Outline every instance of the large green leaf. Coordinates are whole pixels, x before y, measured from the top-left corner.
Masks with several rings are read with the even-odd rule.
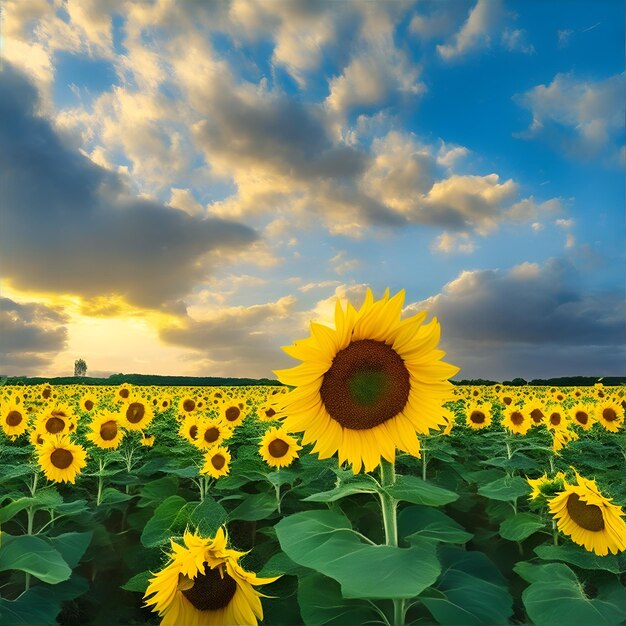
[[[491,499],[505,501],[515,501],[518,497],[529,494],[531,490],[527,481],[518,476],[506,476],[486,484],[479,487],[478,492],[481,495]]]
[[[123,585],[121,585],[121,588],[127,591],[145,593],[149,583],[149,579],[154,576],[152,572],[148,571],[144,571],[132,577]]]
[[[265,519],[277,510],[277,503],[275,494],[264,492],[255,494],[244,494],[244,499],[229,515],[229,520],[236,520],[253,521]]]
[[[68,579],[71,574],[71,570],[59,551],[52,547],[47,541],[42,538],[30,535],[12,536],[2,532],[2,544],[0,548],[0,571],[11,570],[20,570],[31,574],[44,582],[55,584]]]
[[[0,524],[7,522],[20,512],[30,507],[34,510],[54,508],[63,503],[61,495],[53,488],[49,488],[37,492],[34,497],[22,497],[0,508]]]
[[[617,558],[622,555],[613,555],[599,556],[583,548],[572,543],[568,543],[559,546],[545,545],[539,546],[535,548],[535,552],[542,560],[549,560],[562,561],[579,567],[583,569],[594,570],[605,570],[617,574],[626,572],[626,560]]]
[[[574,626],[592,624],[614,625],[622,623],[626,616],[626,590],[617,579],[608,580],[599,588],[597,596],[592,599],[586,596],[582,586],[575,573],[564,563],[553,563],[542,567],[547,569],[535,576],[536,580],[523,592],[522,599],[528,615],[535,624],[566,624]]]
[[[86,551],[92,539],[93,535],[92,531],[84,532],[69,532],[54,537],[50,537],[49,540],[53,547],[60,552],[64,560],[66,561],[70,568],[74,569],[78,564]]]
[[[378,616],[370,604],[359,600],[350,600],[342,598],[340,585],[330,578],[313,573],[299,579],[298,588],[298,601],[302,618],[306,625],[322,626],[326,624],[352,626],[356,624],[364,624],[376,620]]]
[[[424,540],[418,541],[409,548],[403,548],[367,544],[352,530],[348,519],[342,515],[329,511],[306,511],[284,518],[275,527],[282,549],[294,562],[317,571],[336,580],[341,585],[342,595],[347,598],[412,598],[435,581],[441,570],[436,555],[436,543]]]
[[[204,500],[193,509],[189,518],[189,523],[197,528],[200,533],[205,536],[214,536],[220,526],[224,524],[227,518],[227,513],[223,506],[217,502],[210,496],[205,496]]]
[[[179,486],[179,482],[177,477],[173,475],[168,475],[155,480],[150,480],[143,485],[139,492],[140,498],[137,504],[138,507],[143,507],[159,503],[171,496],[177,493]]]
[[[513,541],[522,541],[540,529],[545,527],[545,522],[538,515],[523,512],[516,515],[502,522],[500,526],[500,535],[505,539]]]
[[[415,505],[407,507],[400,512],[398,519],[398,528],[400,536],[411,542],[414,538],[431,539],[449,543],[464,543],[470,540],[473,536],[454,520],[438,509],[432,507]]]
[[[437,486],[430,482],[421,479],[415,476],[407,476],[397,475],[395,483],[391,486],[386,488],[387,493],[396,499],[416,504],[431,506],[441,506],[457,500],[459,496],[454,492]]]
[[[508,590],[504,579],[486,555],[480,552],[466,551],[450,546],[442,546],[440,552],[443,572],[435,587],[427,590],[419,598],[440,625],[455,625],[506,624],[513,611],[513,600]]]
[[[322,492],[311,495],[303,499],[304,501],[323,502],[332,502],[351,495],[363,493],[375,493],[380,491],[380,486],[374,478],[366,474],[353,476],[341,481],[341,483],[332,490]]]
[[[186,524],[185,511],[189,516],[189,510],[185,499],[176,495],[169,497],[156,508],[153,516],[149,519],[144,528],[141,537],[142,544],[146,547],[155,547],[166,543],[169,537],[174,534],[173,529],[180,530]]]

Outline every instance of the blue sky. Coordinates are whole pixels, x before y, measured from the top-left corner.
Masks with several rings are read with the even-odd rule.
[[[293,363],[279,347],[306,335],[309,320],[327,321],[336,297],[359,303],[368,285],[376,292],[406,290],[406,314],[425,308],[440,319],[447,360],[461,367],[460,379],[626,374],[624,319],[624,6],[619,2],[559,1],[316,2],[253,0],[209,3],[13,0],[4,5],[2,80],[12,93],[3,121],[6,149],[23,156],[6,173],[0,287],[0,335],[13,337],[0,347],[0,373],[58,375],[69,372],[75,358],[84,357],[92,373],[130,372],[271,377],[271,371]]]

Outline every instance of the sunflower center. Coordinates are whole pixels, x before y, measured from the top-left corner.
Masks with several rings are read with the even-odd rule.
[[[597,393],[597,397],[602,398],[606,397],[605,396],[605,395],[603,391],[598,391]]]
[[[336,354],[329,370],[325,373],[320,389],[320,397],[331,418],[346,428],[357,430],[370,429],[392,418],[402,411],[406,405],[411,387],[409,373],[402,359],[392,347],[380,341],[366,339],[354,341]]]
[[[268,446],[268,450],[271,456],[275,458],[280,458],[284,456],[288,452],[289,448],[289,444],[281,439],[275,439],[270,442]]]
[[[586,412],[582,411],[577,411],[575,415],[576,420],[581,424],[586,425],[588,422],[588,415]]]
[[[64,429],[65,425],[65,421],[58,417],[50,417],[47,421],[45,426],[48,433],[55,434],[59,433]]]
[[[225,410],[225,416],[228,421],[236,421],[239,416],[241,412],[239,408],[235,406],[232,406]]]
[[[219,438],[220,432],[218,428],[214,427],[210,427],[205,431],[204,435],[204,439],[207,443],[211,443],[215,442]]]
[[[47,388],[42,391],[42,396],[44,399],[48,399],[49,398],[51,394],[51,389],[49,388]]]
[[[519,425],[523,423],[524,419],[524,418],[522,413],[518,411],[513,411],[515,412],[512,412],[510,417],[511,421],[514,425]]]
[[[129,397],[130,393],[128,389],[121,389],[119,392],[119,396],[123,398],[125,398]]]
[[[143,418],[145,414],[145,408],[143,404],[139,402],[132,402],[128,407],[126,413],[126,417],[130,423],[136,424],[140,422]]]
[[[193,586],[189,589],[180,591],[188,601],[199,611],[216,611],[225,607],[230,603],[237,590],[237,582],[228,573],[224,572],[221,575],[217,568],[211,568],[207,567],[205,574],[199,574],[195,577]]]
[[[20,412],[15,410],[11,410],[6,417],[6,421],[7,425],[12,427],[16,426],[21,423],[23,417]]]
[[[73,455],[69,450],[65,449],[55,449],[50,456],[50,461],[56,468],[61,469],[65,469],[69,467],[72,463],[73,459]]]
[[[504,404],[508,406],[509,405],[512,403],[513,398],[509,396],[506,396],[502,398]]]
[[[190,399],[185,399],[183,403],[183,408],[186,412],[190,412],[194,410],[196,406],[196,404],[194,400]]]
[[[541,410],[537,408],[536,408],[531,411],[530,416],[535,423],[540,423],[542,420],[544,416]]]
[[[84,404],[84,406],[87,411],[91,411],[94,405],[93,401],[89,400],[86,400]]]
[[[189,434],[191,438],[195,440],[197,437],[198,429],[197,425],[193,424],[189,429]]]
[[[607,421],[613,421],[617,419],[617,415],[615,411],[611,408],[605,408],[602,413],[603,418]]]
[[[103,423],[100,428],[100,435],[103,440],[108,441],[113,440],[116,436],[118,431],[117,424],[115,420],[110,420]]]
[[[479,424],[484,423],[486,418],[485,414],[481,411],[475,411],[471,412],[470,419],[473,423]]]
[[[268,419],[269,418],[273,417],[276,413],[276,411],[272,408],[270,408],[265,411],[265,414]]]
[[[553,425],[559,425],[561,421],[561,416],[558,412],[553,412],[550,416],[550,423]]]
[[[216,470],[221,470],[224,466],[226,462],[226,460],[224,456],[220,454],[216,454],[211,458],[211,462],[213,466]]]
[[[570,516],[575,523],[586,530],[593,531],[602,531],[605,527],[604,519],[600,507],[596,505],[587,503],[581,500],[578,494],[574,493],[568,497],[566,508]]]

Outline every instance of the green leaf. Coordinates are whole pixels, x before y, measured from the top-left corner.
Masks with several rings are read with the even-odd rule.
[[[518,476],[506,476],[479,487],[478,492],[481,495],[491,499],[503,501],[515,501],[518,497],[529,494],[531,489],[526,480]]]
[[[457,625],[504,624],[509,623],[508,619],[513,613],[513,600],[507,588],[505,580],[484,553],[472,551],[466,551],[450,546],[441,546],[440,553],[443,572],[435,587],[427,590],[419,597],[421,601],[431,613],[438,623],[444,625]]]
[[[141,535],[141,542],[146,547],[155,547],[166,543],[170,536],[174,534],[173,530],[175,527],[179,530],[180,524],[177,527],[177,521],[180,521],[180,513],[184,508],[187,503],[181,496],[173,495],[168,498],[157,507],[153,515],[146,524]]]
[[[513,541],[522,541],[540,529],[545,527],[545,522],[538,516],[531,513],[520,513],[502,522],[500,526],[500,535],[505,539]]]
[[[198,504],[193,510],[189,518],[189,523],[197,528],[199,532],[205,536],[214,536],[217,531],[227,520],[227,513],[223,506],[209,496],[205,496],[204,501]]]
[[[240,505],[235,508],[229,515],[229,520],[234,520],[255,521],[265,519],[271,515],[277,508],[276,496],[273,494],[263,492],[255,494],[244,494],[244,498]]]
[[[454,492],[437,486],[430,482],[421,479],[415,476],[407,476],[397,475],[395,483],[391,486],[386,488],[387,493],[396,499],[406,501],[415,504],[431,506],[441,506],[457,500],[459,496]]]
[[[42,538],[30,535],[12,536],[2,532],[2,544],[0,548],[0,571],[11,570],[20,570],[31,574],[44,582],[55,584],[68,579],[71,574],[71,570],[59,551],[55,549]]]
[[[626,562],[620,562],[617,556],[612,555],[600,556],[588,551],[582,547],[571,543],[558,546],[546,545],[539,546],[535,548],[535,552],[542,560],[549,560],[562,561],[579,567],[583,569],[594,570],[603,570],[618,574],[626,571]]]
[[[153,577],[153,574],[149,571],[144,571],[130,578],[121,588],[127,591],[145,593],[149,583],[149,579]]]
[[[23,464],[15,466],[4,466],[0,478],[0,484],[5,484],[3,483],[8,482],[12,479],[34,473],[33,472],[33,468],[26,464]]]
[[[134,497],[130,495],[111,487],[103,489],[100,505],[110,505],[117,504],[126,501]]]
[[[179,482],[176,476],[169,475],[164,477],[146,482],[139,492],[140,498],[137,504],[138,507],[145,507],[162,501],[171,496],[176,494],[178,490]]]
[[[70,532],[49,538],[51,544],[62,556],[71,569],[75,568],[86,551],[92,539],[93,535],[92,531],[84,532]]]
[[[282,549],[294,562],[317,571],[336,580],[341,585],[342,595],[346,598],[412,598],[435,581],[441,570],[436,555],[436,544],[426,540],[417,541],[409,548],[365,544],[351,528],[349,520],[342,515],[331,511],[306,511],[284,518],[275,527]]]
[[[281,575],[298,575],[298,576],[311,571],[310,569],[300,566],[292,560],[282,551],[278,551],[271,557],[263,567],[262,571],[257,575],[260,577],[271,577]]]
[[[322,502],[332,502],[351,495],[363,493],[375,493],[380,491],[380,486],[374,478],[366,474],[353,476],[341,481],[341,483],[332,490],[322,492],[311,495],[303,499],[303,501]]]
[[[306,625],[322,626],[326,624],[351,626],[355,624],[365,624],[379,617],[370,605],[365,602],[357,600],[350,600],[342,598],[340,585],[330,578],[317,574],[310,574],[299,579],[298,590],[298,601],[302,618]]]
[[[34,497],[22,497],[8,504],[0,509],[0,524],[7,522],[20,512],[30,507],[34,510],[53,508],[64,502],[61,496],[54,488],[50,488],[39,491]]]
[[[400,512],[398,520],[398,528],[400,536],[411,542],[415,539],[430,539],[450,543],[464,543],[470,540],[473,536],[454,520],[438,509],[426,506],[410,506]]]
[[[620,624],[626,617],[626,590],[616,579],[608,580],[599,588],[597,597],[591,599],[586,596],[582,586],[575,573],[564,563],[550,563],[549,579],[545,579],[542,575],[523,592],[522,599],[529,617],[535,624],[569,624],[573,626],[591,624]]]

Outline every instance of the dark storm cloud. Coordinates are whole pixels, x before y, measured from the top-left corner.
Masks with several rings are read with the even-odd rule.
[[[624,294],[616,292],[585,292],[580,285],[580,278],[571,264],[563,259],[551,259],[542,266],[523,264],[508,271],[492,270],[464,272],[455,280],[447,284],[442,293],[410,308],[427,309],[439,318],[442,328],[442,343],[449,360],[462,368],[457,377],[464,378],[486,377],[500,379],[513,376],[528,378],[563,375],[626,375],[626,334]]]
[[[31,84],[6,62],[0,74],[0,181],[2,191],[2,228],[0,232],[0,256],[4,274],[17,288],[80,294],[86,297],[120,293],[129,303],[154,308],[185,295],[197,281],[206,277],[211,251],[238,250],[256,239],[256,233],[247,226],[230,221],[217,219],[202,219],[158,203],[126,196],[120,177],[96,164],[66,144],[47,119],[37,116],[37,93]]]
[[[8,298],[0,298],[0,373],[14,375],[35,373],[65,347],[67,335],[66,327],[67,317],[57,310],[36,303],[20,304]]]

